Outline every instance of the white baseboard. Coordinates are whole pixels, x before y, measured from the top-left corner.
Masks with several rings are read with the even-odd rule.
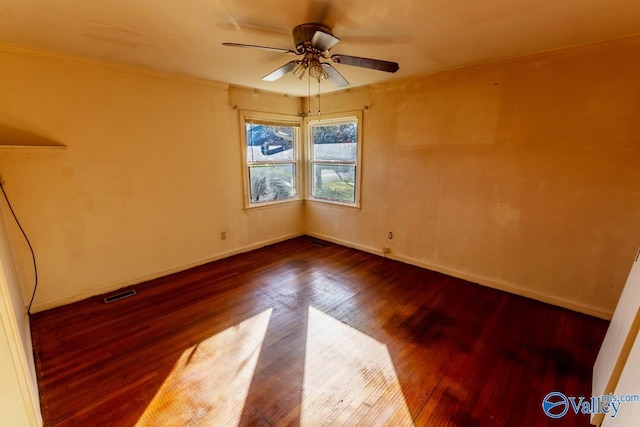
[[[314,237],[377,255],[384,256],[381,250],[372,247],[314,232],[292,234],[248,245],[202,259],[151,274],[96,287],[88,291],[57,299],[35,304],[32,308],[32,312],[42,311],[92,297],[182,271],[211,262],[256,249],[303,235]],[[611,319],[613,313],[607,309],[543,293],[511,283],[431,263],[415,258],[393,253],[385,256],[391,259],[441,273],[485,286],[572,310],[607,320]]]
[[[415,258],[392,253],[387,255],[383,254],[382,250],[318,233],[306,232],[306,235],[381,256],[398,261],[434,271],[482,285],[546,303],[607,320],[611,320],[613,313],[611,310],[601,307],[594,306],[560,297],[542,293],[516,284],[450,268],[445,266],[437,265]]]
[[[192,268],[235,255],[247,252],[266,246],[304,235],[304,233],[295,233],[263,241],[244,246],[230,251],[220,253],[213,256],[197,260],[192,262],[154,273],[125,280],[98,286],[88,291],[52,300],[37,303],[32,306],[32,313],[46,310],[79,301],[91,297],[152,280]]]

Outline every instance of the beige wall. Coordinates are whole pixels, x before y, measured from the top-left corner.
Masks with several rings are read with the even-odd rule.
[[[11,129],[21,128],[66,145],[67,149],[0,149],[0,174],[39,256],[41,286],[33,310],[38,311],[305,232],[378,253],[384,245],[392,249],[391,257],[603,317],[611,316],[640,239],[640,230],[633,222],[640,212],[640,140],[640,41],[637,37],[348,91],[322,97],[323,112],[364,109],[362,210],[301,202],[250,211],[243,211],[238,109],[295,114],[300,111],[300,99],[153,73],[5,47],[0,49],[0,124]],[[17,255],[24,299],[30,294],[33,275],[27,250],[14,226],[8,230]],[[228,240],[219,240],[221,231],[227,231]]]
[[[226,85],[186,79],[4,47],[0,51],[0,119],[5,127],[30,129],[68,147],[64,149],[0,149],[0,171],[8,193],[37,254],[40,283],[33,310],[42,310],[180,269],[302,233],[302,202],[248,211],[243,210],[240,134],[237,108],[297,114],[300,108],[300,99],[239,89],[229,89]],[[30,295],[33,275],[29,253],[16,228],[10,227],[10,237],[19,261],[19,274],[25,295]],[[226,241],[219,238],[222,231],[228,232]]]
[[[305,208],[305,231],[380,254],[383,246],[392,248],[392,257],[485,284],[606,318],[612,314],[640,242],[640,111],[640,38],[635,38],[578,48],[381,85],[326,97],[322,101],[325,112],[371,107],[365,111],[362,194],[362,210],[308,204]],[[393,241],[387,240],[387,231],[394,231]]]

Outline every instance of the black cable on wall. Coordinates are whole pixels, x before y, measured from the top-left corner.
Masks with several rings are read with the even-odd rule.
[[[26,241],[30,250],[32,257],[34,269],[35,277],[35,282],[33,292],[29,304],[27,308],[27,313],[30,317],[31,313],[31,308],[35,297],[38,284],[38,276],[36,258],[35,253],[31,244],[13,209],[9,199],[1,182],[0,183],[0,188],[2,192],[15,221]]]

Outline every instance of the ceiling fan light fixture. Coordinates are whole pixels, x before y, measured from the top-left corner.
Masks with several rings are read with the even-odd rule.
[[[304,76],[306,69],[306,67],[303,62],[299,62],[293,69],[292,72],[298,79],[302,79],[303,75]]]
[[[319,81],[325,80],[329,77],[327,73],[323,68],[319,60],[315,58],[309,61],[309,73],[311,77]]]

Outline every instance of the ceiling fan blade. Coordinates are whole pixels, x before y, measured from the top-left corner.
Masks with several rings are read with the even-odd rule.
[[[331,56],[331,58],[334,62],[349,65],[372,69],[377,70],[394,73],[398,71],[399,67],[398,63],[388,61],[366,58],[352,56],[346,55],[336,54]]]
[[[226,42],[221,44],[228,47],[233,47],[248,48],[264,50],[282,53],[296,54],[296,52],[292,50],[288,49],[270,47],[253,45],[245,44],[233,43]]]
[[[328,33],[321,31],[316,31],[313,36],[311,42],[311,46],[323,52],[327,51],[340,41],[338,38]]]
[[[284,65],[267,75],[263,77],[263,81],[275,81],[279,79],[289,72],[293,70],[300,61],[292,61]]]
[[[349,83],[338,71],[335,67],[328,63],[322,63],[322,67],[326,72],[330,81],[334,84],[339,87],[345,87],[349,85]]]

